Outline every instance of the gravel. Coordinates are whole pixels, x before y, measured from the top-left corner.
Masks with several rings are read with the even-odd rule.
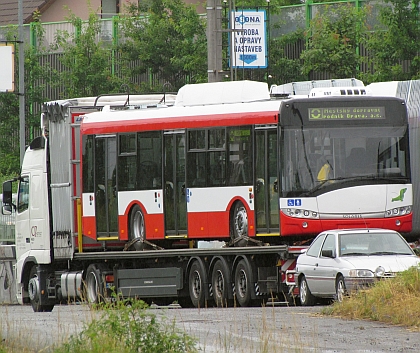
[[[151,308],[150,310],[166,323],[175,321],[178,328],[197,338],[201,352],[224,352],[228,353],[263,352],[269,353],[286,352],[353,352],[420,352],[420,332],[375,322],[356,320],[345,320],[321,315],[322,306],[305,307],[228,308],[184,309],[174,306],[165,308]],[[59,345],[78,332],[96,315],[87,305],[70,305],[56,306],[52,313],[33,313],[31,306],[0,306],[0,310],[2,338],[15,347],[20,344],[26,347],[31,347],[36,351],[42,350],[46,352],[55,345]]]

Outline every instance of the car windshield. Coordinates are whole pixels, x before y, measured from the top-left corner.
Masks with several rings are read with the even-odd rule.
[[[339,235],[340,252],[340,256],[364,256],[393,254],[404,255],[411,255],[414,253],[405,240],[397,233],[348,233]]]

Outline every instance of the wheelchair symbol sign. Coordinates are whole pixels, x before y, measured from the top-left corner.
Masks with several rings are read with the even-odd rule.
[[[302,199],[288,199],[287,201],[287,205],[290,206],[300,206],[302,205],[301,200]]]

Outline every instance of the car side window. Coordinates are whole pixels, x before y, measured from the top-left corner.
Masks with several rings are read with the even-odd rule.
[[[317,257],[318,256],[323,242],[325,238],[325,234],[322,234],[314,240],[310,247],[307,251],[306,254],[309,256]]]
[[[335,254],[335,248],[336,250],[335,242],[335,238],[334,234],[328,234],[326,237],[325,241],[322,247],[322,250],[332,250],[333,254]]]

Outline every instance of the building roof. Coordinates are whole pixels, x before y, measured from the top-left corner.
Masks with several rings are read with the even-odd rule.
[[[18,10],[19,0],[0,0],[0,26],[4,26],[12,24],[18,25]],[[33,13],[37,10],[41,13],[47,9],[55,0],[22,0],[23,10],[23,24],[29,23],[33,21]]]

